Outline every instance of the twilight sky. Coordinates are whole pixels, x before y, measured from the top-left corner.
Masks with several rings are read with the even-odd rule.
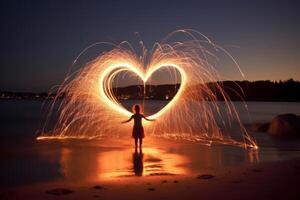
[[[141,0],[137,1],[123,0],[117,1],[111,0],[107,1],[85,0],[80,1],[66,0],[37,1],[27,0],[1,0],[0,5],[1,24],[0,67],[0,90],[25,91],[48,91],[50,87],[59,84],[66,74],[68,68],[80,51],[90,44],[99,41],[112,41],[119,42],[124,40],[137,41],[134,33],[138,31],[149,50],[155,41],[159,41],[167,34],[177,29],[190,28],[195,29],[203,33],[218,44],[226,48],[238,61],[248,80],[256,80],[267,79],[276,80],[292,78],[300,80],[300,11],[300,4],[295,1],[284,0],[280,1],[273,0],[245,1],[241,0],[229,1],[209,0],[205,1],[153,0]],[[241,79],[238,73],[234,73],[230,71],[223,71],[227,78],[234,80]]]

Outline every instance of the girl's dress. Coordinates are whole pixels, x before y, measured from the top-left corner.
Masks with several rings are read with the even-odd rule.
[[[135,115],[132,115],[133,120],[134,118],[134,124],[132,133],[132,137],[135,138],[143,138],[145,137],[143,125],[142,127],[142,118],[143,118],[145,117],[141,114],[134,114]]]

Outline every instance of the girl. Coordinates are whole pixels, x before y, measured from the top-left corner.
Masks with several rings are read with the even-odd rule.
[[[156,120],[146,118],[143,114],[140,113],[141,111],[140,105],[137,104],[133,106],[133,110],[134,114],[132,115],[130,119],[127,120],[122,122],[122,123],[126,123],[132,121],[130,120],[134,119],[134,124],[132,134],[132,136],[135,140],[135,148],[137,151],[138,141],[139,139],[139,145],[140,151],[142,148],[142,140],[145,136],[144,131],[142,124],[142,118],[149,121],[154,121]]]

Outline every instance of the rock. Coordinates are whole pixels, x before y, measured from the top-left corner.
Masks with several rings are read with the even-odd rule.
[[[242,183],[242,180],[235,180],[233,181],[231,182],[233,183]]]
[[[263,170],[261,169],[252,169],[253,172],[263,172]]]
[[[211,179],[215,177],[214,175],[208,174],[205,174],[197,176],[197,179]]]
[[[292,114],[282,114],[284,115],[279,115],[273,118],[271,122],[267,132],[271,135],[278,136],[296,136],[296,135],[300,136],[300,117],[296,115]]]
[[[257,123],[253,123],[251,126],[251,130],[257,132],[267,132],[269,127],[270,123],[263,123],[255,122]]]
[[[74,191],[64,188],[58,188],[54,189],[46,191],[47,194],[49,194],[57,196],[66,195],[71,193]]]
[[[96,189],[100,190],[105,189],[104,187],[99,185],[92,186],[94,187],[92,188]]]

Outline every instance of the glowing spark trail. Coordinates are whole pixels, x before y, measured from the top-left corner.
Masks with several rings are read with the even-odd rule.
[[[168,138],[201,142],[207,145],[214,143],[220,143],[243,147],[250,147],[257,148],[255,141],[250,137],[240,121],[237,111],[220,84],[217,82],[220,78],[213,64],[217,58],[213,52],[222,51],[233,59],[226,51],[198,32],[191,30],[179,30],[171,34],[160,43],[156,43],[150,53],[143,48],[143,55],[139,57],[127,41],[115,46],[109,51],[103,53],[90,62],[74,75],[68,77],[59,89],[55,102],[59,101],[59,119],[54,129],[49,132],[43,132],[37,139],[96,138],[117,136],[130,134],[130,125],[119,124],[133,114],[124,108],[119,102],[113,91],[112,86],[115,78],[118,74],[126,72],[134,75],[142,80],[144,84],[150,84],[151,75],[162,69],[167,69],[171,73],[177,72],[180,76],[180,87],[177,93],[171,101],[159,111],[147,117],[157,121],[153,123],[144,122],[147,135]],[[239,125],[241,132],[241,140],[234,139],[223,133],[222,128],[235,121]],[[168,42],[175,34],[182,34],[190,39],[174,42]],[[223,96],[224,102],[222,108],[217,100],[217,92]],[[208,82],[216,82],[214,89],[208,86]],[[54,108],[54,104],[50,110],[50,115]],[[63,94],[64,98],[60,101],[59,98]],[[236,69],[240,70],[238,64]]]

